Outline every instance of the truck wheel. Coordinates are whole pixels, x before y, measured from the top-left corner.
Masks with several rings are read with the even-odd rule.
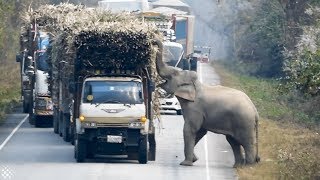
[[[42,118],[38,116],[34,116],[34,123],[35,127],[41,127],[42,123]]]
[[[182,110],[180,109],[181,110],[177,110],[177,115],[182,115]]]
[[[59,111],[58,114],[57,118],[58,116],[58,121],[59,127],[58,125],[59,128],[58,133],[60,136],[61,138],[63,134],[63,117],[62,112]]]
[[[31,104],[30,103],[28,111],[29,113],[29,121],[30,125],[34,125],[35,123],[35,117],[33,111],[33,105]]]
[[[29,114],[29,124],[31,125],[35,125],[35,118],[33,114]]]
[[[155,134],[149,134],[148,137],[149,145],[148,160],[151,161],[155,161],[156,159],[156,147]]]
[[[29,111],[29,103],[26,103],[24,100],[23,103],[23,113],[28,113]]]
[[[53,120],[53,125],[54,133],[57,134],[59,133],[59,124],[58,120],[54,115]]]
[[[141,140],[140,138],[139,147],[139,151],[138,160],[140,164],[146,164],[148,161],[148,147],[147,149],[148,136],[144,135],[146,136],[142,136]]]
[[[80,163],[80,162],[84,162],[84,161],[86,157],[86,142],[87,141],[83,140],[77,138],[75,141],[75,155],[74,153],[76,161]]]
[[[62,122],[63,120],[62,132],[63,140],[67,142],[70,142],[70,129],[69,131],[70,125],[70,119],[68,115],[66,114],[63,115],[63,119]]]
[[[70,126],[70,132],[71,130],[70,135],[70,142],[73,146],[75,143],[75,134],[76,136],[75,131],[75,126],[73,122]]]

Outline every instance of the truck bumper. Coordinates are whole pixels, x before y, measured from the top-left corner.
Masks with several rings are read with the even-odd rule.
[[[22,97],[23,95],[22,100],[28,102],[26,103],[30,103],[32,94],[32,91],[30,90],[25,90],[27,89],[23,90],[23,92]]]
[[[35,115],[40,116],[53,116],[53,111],[51,110],[35,110]]]
[[[90,153],[90,154],[109,155],[129,155],[133,153],[137,153],[139,149],[139,143],[142,138],[146,138],[146,135],[141,134],[140,129],[118,128],[97,128],[95,129],[85,129],[85,132],[82,134],[78,134],[79,139],[87,141]]]

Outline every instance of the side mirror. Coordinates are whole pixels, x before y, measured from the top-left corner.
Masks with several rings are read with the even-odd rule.
[[[190,70],[190,63],[188,59],[183,59],[183,70]]]
[[[68,86],[69,93],[74,93],[75,91],[75,84],[76,83],[70,82]]]
[[[22,55],[20,54],[16,54],[16,62],[22,62]]]
[[[155,82],[151,81],[150,81],[148,86],[148,90],[151,92],[155,91]]]
[[[143,99],[143,96],[141,91],[139,91],[139,98],[142,99]]]
[[[33,76],[35,74],[34,69],[34,67],[30,65],[30,66],[27,67],[26,74],[29,76]]]

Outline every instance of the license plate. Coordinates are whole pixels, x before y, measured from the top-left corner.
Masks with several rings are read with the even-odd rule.
[[[119,136],[107,135],[107,142],[112,143],[122,143],[122,136]]]

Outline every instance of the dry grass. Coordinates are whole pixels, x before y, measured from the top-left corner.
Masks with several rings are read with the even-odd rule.
[[[239,168],[237,170],[240,179],[268,179],[320,179],[320,137],[318,127],[313,127],[311,131],[309,129],[296,124],[296,120],[289,121],[294,110],[281,103],[274,98],[278,95],[270,82],[244,76],[232,74],[232,72],[228,72],[224,67],[218,64],[214,64],[215,68],[222,79],[222,84],[242,90],[248,94],[256,105],[259,112],[262,117],[259,123],[259,153],[261,157],[261,162],[257,165]]]

